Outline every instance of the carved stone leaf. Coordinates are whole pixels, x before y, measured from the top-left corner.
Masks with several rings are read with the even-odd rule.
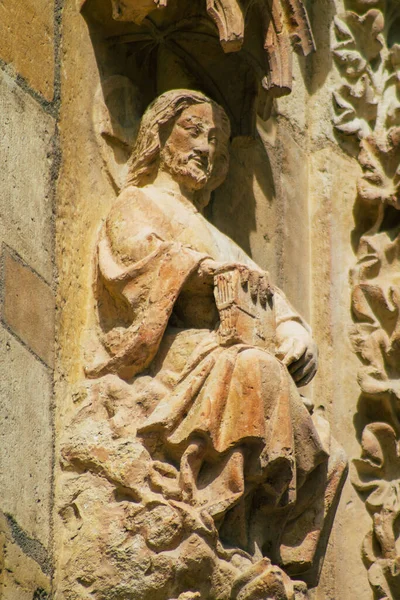
[[[389,57],[392,67],[397,74],[397,78],[399,77],[400,63],[400,45],[399,43],[395,43],[390,47],[389,52]]]
[[[370,511],[374,512],[383,507],[391,508],[400,514],[400,499],[399,495],[400,479],[400,468],[399,445],[394,429],[386,423],[371,423],[364,429],[361,442],[362,448],[362,458],[352,461],[358,472],[353,474],[353,485],[360,491],[369,493],[366,504]]]
[[[367,65],[367,61],[362,57],[359,51],[355,50],[342,49],[334,50],[334,54],[338,61],[344,69],[348,77],[356,77],[365,71]]]
[[[378,464],[384,465],[385,458],[397,461],[397,453],[395,436],[394,431],[391,427],[385,424],[375,423],[365,428],[362,438],[362,454],[363,458],[367,457]],[[387,453],[384,452],[383,448],[387,449]]]
[[[345,22],[345,21],[336,16],[334,19],[335,34],[340,43],[335,47],[337,48],[345,46],[351,44],[355,44],[355,39],[351,31]]]
[[[387,114],[387,123],[389,127],[395,126],[399,126],[400,124],[400,103],[396,99],[392,99],[389,103],[388,105]],[[399,81],[400,83],[400,78]]]
[[[363,169],[363,174],[358,184],[358,191],[362,199],[371,203],[387,203],[400,210],[400,128],[392,128],[387,135],[386,139],[382,139],[375,135],[370,136],[361,141],[361,150],[359,156],[359,161]]]
[[[336,128],[345,133],[356,133],[361,140],[358,160],[364,172],[358,183],[358,200],[363,201],[367,214],[375,210],[376,225],[367,224],[357,250],[358,262],[352,273],[352,309],[355,325],[351,333],[351,341],[363,364],[357,375],[363,406],[384,421],[368,424],[361,435],[362,457],[354,462],[353,485],[366,496],[366,506],[373,519],[373,529],[364,539],[363,558],[368,570],[369,582],[378,600],[395,600],[400,597],[400,572],[397,545],[398,531],[395,524],[400,512],[400,458],[397,426],[400,389],[399,367],[400,361],[400,312],[398,231],[395,219],[390,226],[387,217],[393,213],[387,207],[400,208],[400,98],[399,93],[400,71],[400,47],[389,43],[400,12],[400,4],[395,0],[346,0],[345,4],[347,11],[343,17],[335,20],[335,34],[337,42],[333,49],[340,71],[351,85],[341,87],[334,95],[336,115],[334,122]],[[358,225],[365,227],[360,212]],[[374,210],[366,204],[376,205]]]
[[[400,44],[394,44],[390,50],[389,56],[391,67],[393,71],[394,88],[392,92],[392,96],[389,102],[388,111],[388,127],[400,125]]]
[[[394,44],[391,48],[389,54],[392,66],[393,66],[394,70],[399,71],[400,69],[400,44]]]
[[[383,39],[381,34],[384,27],[384,17],[380,10],[371,9],[366,14],[361,16],[354,12],[348,11],[343,19],[335,18],[335,31],[338,42],[334,48],[334,55],[348,77],[353,78],[358,76],[363,73],[369,63],[380,54],[383,47]]]
[[[377,560],[371,567],[368,572],[369,581],[371,586],[374,590],[380,600],[397,600],[400,593],[400,576],[399,559],[389,560],[382,559],[384,560]]]
[[[377,115],[377,106],[378,102],[374,91],[370,83],[369,77],[365,74],[361,78],[355,85],[343,85],[338,92],[334,92],[334,97],[336,104],[336,111],[338,115],[334,120],[336,128],[347,135],[358,134],[360,138],[368,136],[371,132],[373,123]]]
[[[381,34],[384,28],[384,16],[380,10],[372,9],[365,14],[361,16],[356,13],[348,11],[346,20],[358,43],[361,53],[365,59],[369,62],[378,56],[382,49],[384,44]]]

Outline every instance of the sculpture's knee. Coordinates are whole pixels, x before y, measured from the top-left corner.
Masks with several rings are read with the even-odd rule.
[[[263,364],[268,366],[272,369],[281,370],[282,366],[280,362],[274,355],[267,351],[260,348],[254,347],[243,349],[243,351],[239,354],[238,360],[242,362],[250,367],[256,364]]]

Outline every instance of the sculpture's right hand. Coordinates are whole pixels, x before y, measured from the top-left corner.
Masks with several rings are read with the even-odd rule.
[[[309,384],[317,372],[318,362],[318,349],[316,344],[309,332],[300,324],[292,321],[288,321],[280,325],[277,329],[277,337],[278,347],[276,355],[288,369],[298,388]]]

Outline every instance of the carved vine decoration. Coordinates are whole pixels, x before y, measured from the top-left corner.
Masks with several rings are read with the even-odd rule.
[[[363,172],[358,183],[358,196],[355,208],[355,239],[357,262],[351,274],[354,327],[352,333],[353,346],[362,364],[357,378],[361,389],[360,410],[365,425],[361,439],[362,454],[360,459],[354,460],[353,484],[364,497],[373,522],[372,529],[365,538],[362,553],[368,571],[369,581],[377,599],[394,600],[400,597],[400,417],[400,162],[400,27],[400,3],[393,0],[355,0],[346,4],[346,13],[335,20],[336,41],[333,50],[342,78],[342,85],[334,92],[335,126],[340,133],[357,139],[359,148],[358,160]]]

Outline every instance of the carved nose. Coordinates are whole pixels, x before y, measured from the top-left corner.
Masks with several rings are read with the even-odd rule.
[[[205,144],[198,145],[195,150],[196,154],[197,154],[202,157],[208,157],[209,153],[209,149],[207,144],[203,143]]]

